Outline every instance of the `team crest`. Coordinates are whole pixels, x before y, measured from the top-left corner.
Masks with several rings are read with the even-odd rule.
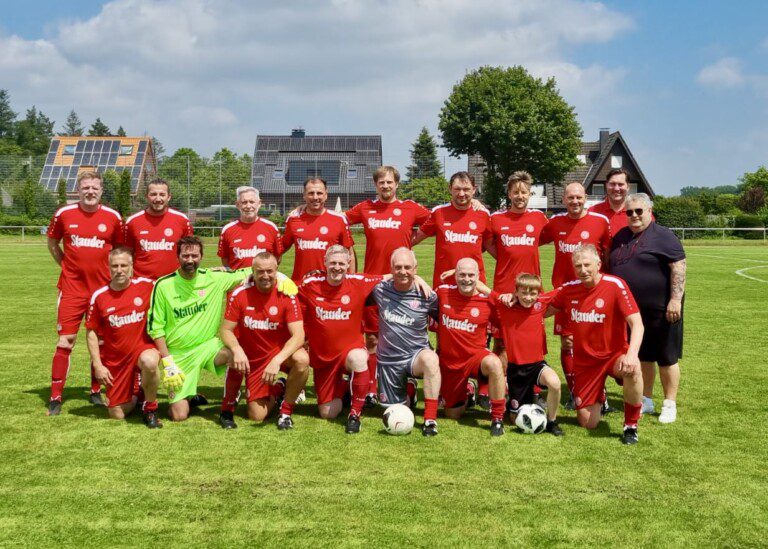
[[[328,228],[325,226],[321,226],[319,230],[320,233],[324,235],[328,233]]]
[[[412,300],[407,302],[407,306],[414,310],[419,310],[421,305],[420,301],[416,300]]]
[[[259,234],[257,237],[257,241],[260,243],[261,243],[265,242],[266,238],[263,234]]]
[[[480,313],[479,309],[477,308],[472,308],[470,312],[471,316],[474,317],[478,317]]]
[[[535,311],[539,311],[542,309],[542,305],[541,302],[536,302],[533,307]]]
[[[198,290],[198,295],[201,297],[205,297],[206,293],[206,291],[205,289],[202,289]]]
[[[278,308],[275,306],[271,306],[268,311],[270,315],[275,316],[273,315],[277,315],[278,311]]]
[[[470,222],[469,224],[469,228],[472,230],[476,230],[477,228],[477,224],[474,222]]]
[[[379,393],[379,400],[381,403],[385,403],[387,402],[387,398],[385,393]]]
[[[102,223],[103,224],[99,224],[98,227],[99,232],[106,232],[107,228],[107,226],[106,225]]]
[[[601,308],[604,307],[605,303],[603,299],[599,298],[595,301],[595,304],[597,308]]]
[[[588,239],[590,235],[591,234],[587,231],[582,231],[580,235],[582,239]]]
[[[350,297],[347,295],[343,295],[340,300],[342,304],[347,305],[350,303]]]
[[[402,213],[400,209],[399,208],[395,208],[393,211],[393,214],[396,216],[400,216]]]
[[[134,305],[138,307],[142,306],[143,302],[143,301],[140,297],[136,297],[133,301]]]
[[[171,228],[166,228],[164,231],[164,235],[167,237],[169,237],[173,236],[173,229]]]
[[[534,231],[534,226],[530,224],[529,224],[527,225],[526,226],[526,232],[530,233]]]

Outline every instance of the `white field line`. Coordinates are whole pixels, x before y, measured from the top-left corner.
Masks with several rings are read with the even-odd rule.
[[[735,274],[751,280],[766,283],[768,283],[768,280],[763,279],[752,276],[745,274],[745,272],[753,269],[768,268],[768,265],[757,265],[759,266],[754,266],[741,269],[735,271]]]
[[[739,269],[733,272],[737,275],[750,280],[764,283],[768,283],[768,280],[758,278],[744,273],[753,269],[768,268],[768,260],[759,260],[747,258],[737,258],[707,254],[695,253],[686,255],[697,257],[705,257],[729,260],[747,261],[749,262],[760,263],[760,265]]]
[[[711,254],[693,253],[693,254],[686,252],[686,255],[696,257],[706,257],[720,259],[745,261],[759,263],[764,264],[768,264],[768,260],[761,260],[746,258],[731,257],[715,255]]]

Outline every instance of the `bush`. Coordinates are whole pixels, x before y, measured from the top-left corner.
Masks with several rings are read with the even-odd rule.
[[[654,201],[654,214],[658,223],[668,227],[703,227],[705,223],[705,216],[699,201],[690,197],[672,197],[666,198],[658,195]]]
[[[736,216],[734,226],[737,228],[762,228],[765,226],[763,221],[759,215],[747,214],[741,214]],[[739,233],[735,233],[739,236],[743,238],[752,240],[763,239],[763,233],[759,231],[746,231]]]

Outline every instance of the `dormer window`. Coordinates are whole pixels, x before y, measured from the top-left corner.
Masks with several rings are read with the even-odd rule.
[[[611,158],[611,168],[615,169],[622,168],[623,161],[622,156],[616,155],[612,155]]]
[[[587,161],[586,155],[584,154],[579,154],[578,156],[577,154],[577,159],[580,164],[585,165]]]

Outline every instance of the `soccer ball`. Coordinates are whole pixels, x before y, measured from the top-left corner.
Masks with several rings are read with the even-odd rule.
[[[412,431],[414,424],[414,414],[405,404],[396,404],[387,408],[383,414],[383,421],[386,432],[393,435],[406,435]]]
[[[525,434],[539,434],[545,430],[547,423],[546,413],[543,408],[535,404],[525,404],[520,407],[515,422],[516,426],[520,428]]]

